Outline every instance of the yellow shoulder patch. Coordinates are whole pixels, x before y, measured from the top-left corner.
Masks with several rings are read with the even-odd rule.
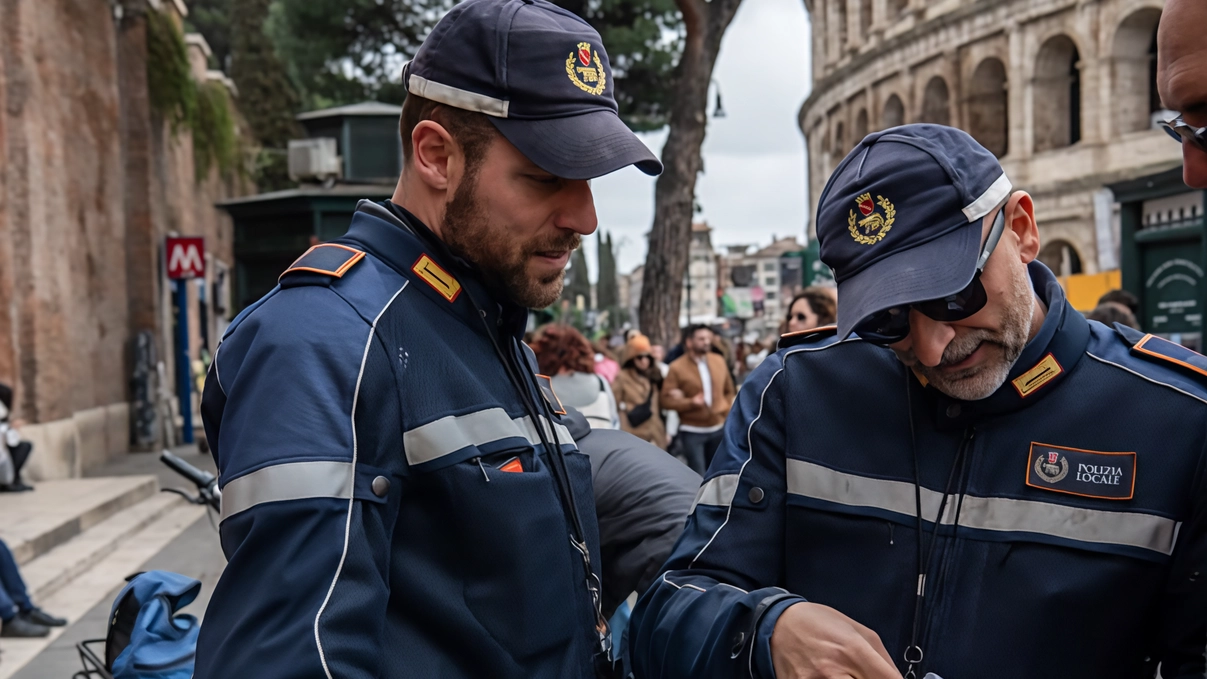
[[[451,274],[434,262],[428,255],[424,253],[413,266],[412,270],[417,276],[450,302],[454,302],[459,295],[462,288],[460,284]]]

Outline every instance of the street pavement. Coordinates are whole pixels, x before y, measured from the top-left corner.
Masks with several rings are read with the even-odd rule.
[[[0,639],[0,676],[12,679],[69,679],[82,668],[75,645],[82,640],[104,638],[112,601],[125,583],[123,578],[136,572],[155,569],[174,571],[201,580],[202,589],[198,599],[182,611],[201,618],[225,562],[215,525],[216,518],[211,511],[207,517],[201,508],[182,504],[125,543],[115,546],[110,556],[79,576],[68,586],[39,603],[52,613],[67,616],[73,622],[46,646],[28,646],[24,640]],[[191,484],[159,462],[156,453],[132,453],[89,475],[109,477],[158,476],[160,488],[180,488],[192,491]],[[195,447],[182,447],[172,450],[191,464],[213,472],[211,457],[199,453]],[[160,501],[153,496],[143,504]],[[25,573],[27,579],[38,575]],[[103,643],[96,649],[103,653]]]

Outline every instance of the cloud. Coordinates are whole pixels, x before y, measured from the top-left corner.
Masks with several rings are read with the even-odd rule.
[[[744,0],[724,40],[714,75],[720,86],[726,118],[710,118],[703,150],[704,171],[697,184],[697,199],[703,208],[702,216],[714,229],[713,246],[741,243],[769,244],[771,236],[803,238],[806,220],[806,171],[804,140],[796,124],[798,110],[810,88],[810,26],[802,0]],[[592,183],[601,230],[610,231],[619,247],[618,270],[626,273],[646,259],[646,235],[653,219],[654,180],[629,167]],[[659,154],[667,132],[640,135],[654,152]],[[595,237],[589,238],[586,247],[591,269],[596,268]],[[713,114],[714,98],[710,97],[708,113]]]

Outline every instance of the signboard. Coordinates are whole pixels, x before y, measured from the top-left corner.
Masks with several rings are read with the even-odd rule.
[[[203,278],[205,274],[204,237],[167,237],[166,244],[167,270],[169,279],[176,280],[180,279]]]
[[[1200,246],[1197,240],[1146,245],[1142,253],[1142,263],[1145,275],[1143,297],[1144,327],[1147,331],[1170,338],[1174,335],[1195,334],[1202,332],[1202,287],[1203,271],[1198,262],[1200,255]],[[1185,337],[1175,341],[1185,342]]]

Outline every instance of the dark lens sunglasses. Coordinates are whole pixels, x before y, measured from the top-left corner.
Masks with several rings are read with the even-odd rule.
[[[895,307],[876,313],[855,326],[854,333],[870,343],[881,345],[890,345],[905,339],[910,333],[909,310],[913,308],[930,318],[940,322],[956,322],[969,317],[983,309],[987,302],[987,294],[980,278],[987,261],[998,243],[1004,230],[1005,220],[1005,205],[997,215],[978,258],[973,278],[965,288],[947,297]]]
[[[1184,118],[1180,115],[1169,121],[1162,121],[1161,126],[1171,137],[1180,143],[1188,142],[1207,153],[1207,127],[1196,128],[1185,123]]]

